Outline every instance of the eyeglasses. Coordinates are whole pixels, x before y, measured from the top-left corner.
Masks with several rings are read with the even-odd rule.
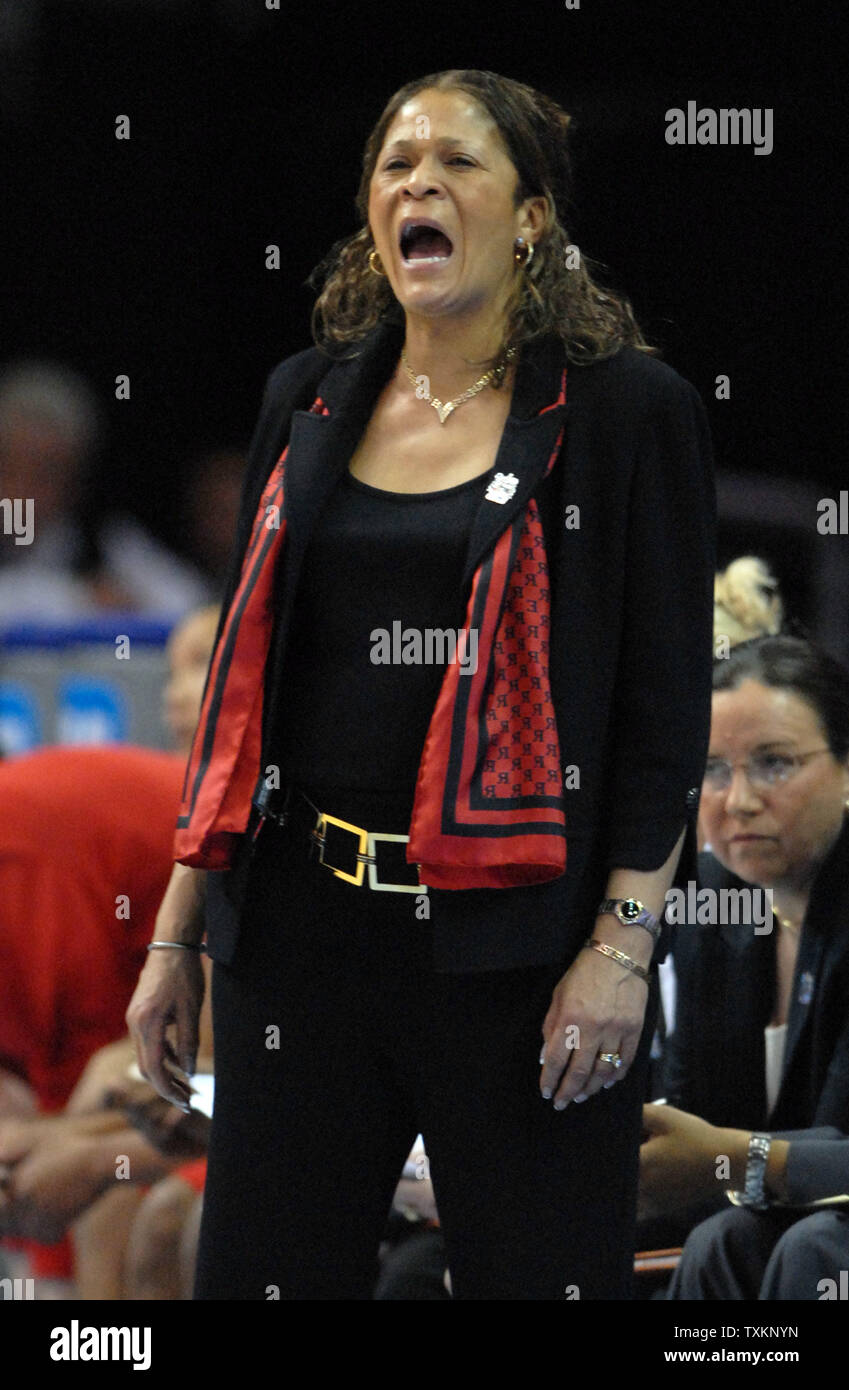
[[[747,760],[731,763],[722,759],[708,758],[703,779],[703,786],[710,791],[726,791],[731,784],[734,769],[739,766],[743,767],[750,786],[756,789],[767,789],[783,784],[796,774],[808,759],[819,754],[832,752],[829,748],[821,748],[802,754],[789,754],[770,752],[757,753]]]

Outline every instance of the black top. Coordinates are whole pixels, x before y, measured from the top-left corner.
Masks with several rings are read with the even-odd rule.
[[[458,641],[461,669],[474,669],[475,639],[461,639],[466,601],[460,585],[472,522],[486,486],[486,473],[452,488],[424,493],[397,493],[374,488],[345,473],[321,515],[307,549],[294,606],[281,701],[273,741],[283,780],[306,789],[322,808],[343,817],[352,813],[350,792],[384,793],[390,823],[370,827],[395,833],[407,833],[422,748],[445,669]]]

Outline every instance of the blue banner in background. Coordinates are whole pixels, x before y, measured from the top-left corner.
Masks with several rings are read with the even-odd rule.
[[[41,720],[37,701],[32,691],[18,682],[0,680],[0,747],[7,756],[26,751],[42,743]]]
[[[95,744],[123,742],[163,749],[171,744],[162,721],[162,694],[167,674],[165,647],[173,622],[113,613],[67,624],[19,623],[0,627],[0,754],[11,757],[45,744]]]
[[[128,716],[126,700],[122,691],[115,683],[83,676],[72,676],[61,681],[58,686],[58,742],[65,744],[98,744],[125,740],[128,735]]]

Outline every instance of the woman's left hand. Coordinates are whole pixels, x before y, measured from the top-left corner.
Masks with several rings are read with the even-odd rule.
[[[593,950],[584,948],[556,986],[543,1026],[544,1043],[540,1089],[544,1099],[553,1098],[555,1109],[562,1110],[573,1100],[583,1101],[605,1086],[624,1079],[634,1059],[642,1030],[648,994],[647,983],[614,961]],[[599,1053],[618,1054],[622,1060],[618,1069],[613,1063],[600,1060]]]

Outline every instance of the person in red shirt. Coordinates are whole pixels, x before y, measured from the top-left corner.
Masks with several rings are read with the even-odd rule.
[[[23,1234],[35,1219],[50,1239],[75,1217],[74,1185],[68,1172],[58,1192],[43,1119],[30,1124],[34,1111],[49,1115],[68,1108],[54,1137],[59,1154],[76,1140],[110,1154],[114,1146],[95,1122],[81,1138],[73,1118],[97,1111],[111,1079],[122,1075],[132,1056],[123,1017],[151,939],[156,912],[170,872],[174,822],[181,794],[186,754],[196,719],[219,610],[205,607],[177,626],[169,639],[169,678],[164,691],[164,713],[177,753],[122,746],[52,747],[0,763],[0,1115],[4,1164],[0,1163],[0,1233],[11,1205]],[[28,1246],[37,1275],[67,1277],[71,1270],[68,1246],[64,1241],[54,1247]],[[134,1170],[138,1182],[142,1164],[151,1179],[174,1167],[139,1137]],[[8,1163],[20,1163],[18,1185],[9,1178]],[[92,1188],[90,1202],[100,1193],[89,1181],[78,1188]]]
[[[35,1092],[41,1111],[62,1109],[93,1052],[125,1033],[124,1012],[142,966],[158,906],[168,878],[174,814],[179,801],[184,768],[181,756],[138,748],[109,746],[44,749],[0,764],[0,1066],[23,1078]]]
[[[42,1113],[62,1110],[93,1053],[125,1034],[124,1013],[144,960],[158,905],[170,872],[170,847],[184,770],[183,757],[132,746],[48,748],[0,763],[0,1075],[27,1083]],[[34,1267],[39,1275],[61,1277],[70,1273],[65,1247],[35,1252]]]

